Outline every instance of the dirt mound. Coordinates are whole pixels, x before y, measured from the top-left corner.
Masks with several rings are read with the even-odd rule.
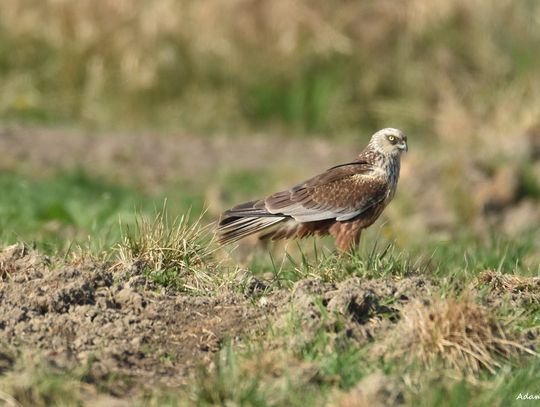
[[[271,306],[254,306],[245,298],[233,292],[214,297],[197,297],[171,294],[139,289],[138,276],[127,280],[97,264],[84,264],[76,267],[62,265],[55,267],[49,259],[21,245],[8,247],[0,255],[0,296],[3,311],[0,320],[0,341],[18,349],[38,349],[43,356],[60,368],[89,367],[84,379],[90,382],[100,382],[114,377],[122,381],[147,385],[177,385],[183,383],[191,369],[212,359],[212,353],[220,348],[220,344],[227,338],[237,342],[259,326],[260,317],[270,310]],[[115,384],[114,390],[127,392],[130,388]]]
[[[294,287],[289,300],[296,315],[300,318],[308,333],[314,333],[321,324],[330,330],[336,330],[336,325],[340,325],[340,331],[350,338],[362,344],[372,340],[383,330],[391,328],[400,317],[399,307],[411,300],[429,296],[434,284],[425,279],[416,277],[406,279],[396,280],[392,279],[372,280],[362,280],[358,278],[351,278],[337,284],[328,283],[312,280],[304,280],[297,283]]]

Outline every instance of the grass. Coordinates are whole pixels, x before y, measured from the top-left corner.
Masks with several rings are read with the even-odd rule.
[[[424,366],[429,367],[436,363],[441,362],[446,369],[464,372],[470,377],[486,368],[492,374],[501,366],[499,362],[501,358],[508,360],[516,356],[520,352],[531,352],[511,337],[493,314],[469,299],[465,298],[458,300],[437,300],[428,305],[418,302],[403,313],[403,319],[394,336],[389,337],[385,347],[392,348],[393,344],[397,344],[398,349],[394,351],[401,358],[408,358],[409,362],[419,360]]]
[[[404,401],[406,405],[482,406],[493,405],[517,405],[516,397],[521,393],[536,391],[536,376],[539,371],[537,357],[520,357],[510,341],[501,340],[497,348],[489,349],[498,338],[488,325],[492,320],[474,304],[464,301],[449,304],[445,312],[454,315],[449,322],[444,319],[445,315],[425,322],[434,326],[453,326],[456,330],[446,345],[442,341],[440,350],[431,348],[425,341],[437,340],[438,336],[427,335],[414,344],[412,351],[404,347],[405,354],[395,359],[377,358],[371,343],[361,346],[348,336],[328,328],[329,315],[322,315],[321,323],[310,335],[301,320],[302,316],[291,310],[284,325],[273,326],[265,337],[254,338],[241,350],[227,343],[217,355],[211,369],[203,367],[186,388],[177,392],[158,392],[148,394],[141,405],[160,405],[183,406],[187,405],[206,406],[224,405],[275,406],[326,405],[350,406],[362,402],[388,404],[395,397]],[[383,389],[381,399],[365,399],[358,395],[356,385],[375,373],[385,378],[395,387]],[[452,375],[440,365],[424,364],[423,355],[431,358],[452,357],[457,369]],[[445,346],[458,345],[459,338],[464,339],[463,345],[473,351],[470,355],[458,349],[458,354],[446,353]],[[386,338],[398,344],[406,343],[398,336]],[[478,360],[471,360],[471,354],[482,351]],[[498,364],[489,370],[483,363]],[[436,304],[430,309],[441,310],[441,304]],[[426,332],[421,329],[419,333],[410,334],[421,336]],[[501,349],[508,350],[509,354],[501,355]],[[357,387],[368,393],[372,389]],[[420,347],[425,354],[415,353]],[[469,375],[471,367],[474,371],[473,377]],[[487,331],[473,331],[486,327]]]
[[[277,287],[290,287],[299,280],[308,278],[331,282],[339,282],[355,276],[364,279],[391,278],[401,278],[413,276],[431,276],[436,278],[449,292],[475,279],[487,270],[492,270],[510,275],[537,276],[540,270],[534,263],[530,265],[522,260],[537,253],[534,235],[524,235],[518,240],[494,236],[485,243],[467,233],[450,243],[439,242],[420,245],[412,239],[408,247],[400,247],[393,241],[383,238],[368,231],[367,237],[363,239],[359,248],[355,252],[340,256],[333,249],[331,239],[314,239],[272,246],[259,251],[249,261],[249,269],[256,275],[272,274]],[[234,250],[231,257],[237,261]]]
[[[538,310],[526,307],[489,309],[453,290],[458,283],[460,287],[479,281],[487,281],[484,267],[493,264],[489,253],[506,253],[496,266],[505,271],[507,264],[514,267],[509,272],[517,272],[515,259],[524,254],[524,246],[494,242],[486,246],[478,245],[478,264],[463,256],[451,256],[446,252],[438,254],[437,261],[446,261],[449,268],[440,269],[433,266],[410,267],[419,263],[394,246],[373,246],[367,253],[358,252],[345,259],[328,254],[315,247],[313,253],[305,254],[300,247],[297,261],[292,255],[287,256],[287,264],[274,269],[279,287],[289,287],[301,279],[313,278],[337,282],[353,276],[371,279],[407,277],[408,272],[427,277],[432,270],[435,276],[441,276],[450,269],[469,268],[469,272],[458,273],[452,285],[441,284],[433,296],[441,298],[428,305],[420,303],[410,307],[402,317],[401,330],[396,330],[394,335],[381,339],[387,358],[373,359],[374,350],[371,343],[360,346],[344,334],[343,321],[326,324],[331,317],[320,302],[322,321],[320,327],[306,336],[306,329],[296,313],[290,313],[287,324],[273,328],[265,340],[254,339],[244,351],[225,346],[214,369],[197,376],[191,386],[189,405],[299,405],[308,400],[311,405],[326,405],[357,400],[352,389],[362,379],[377,371],[397,382],[407,405],[515,405],[518,393],[535,392],[534,372],[538,370],[536,357],[516,339],[526,331],[537,326]],[[507,290],[535,290],[535,281],[499,273],[500,286]],[[169,399],[172,405],[183,405],[184,395]],[[404,346],[396,353],[389,352],[396,346]]]
[[[414,265],[412,260],[403,252],[399,251],[391,242],[380,247],[377,241],[367,252],[361,249],[352,253],[348,253],[343,256],[331,251],[325,247],[319,248],[313,240],[313,249],[309,251],[304,251],[305,245],[298,245],[297,255],[286,253],[284,260],[278,266],[272,257],[272,271],[275,275],[277,280],[282,282],[285,287],[302,279],[312,278],[330,282],[339,282],[351,277],[370,278],[398,277],[407,275],[415,272],[418,265]],[[252,268],[257,272],[257,267]]]
[[[119,223],[132,224],[135,220],[137,211],[151,214],[164,198],[160,196],[151,196],[132,188],[111,184],[87,175],[81,171],[74,171],[39,180],[21,176],[14,173],[0,173],[0,187],[3,191],[0,197],[0,241],[4,246],[18,241],[33,242],[40,248],[50,253],[66,251],[78,245],[85,245],[92,235],[90,249],[98,251],[111,246],[120,239],[120,230]],[[170,207],[187,211],[187,205],[194,205],[194,210],[200,211],[202,200],[198,198],[190,198],[185,195]]]
[[[0,377],[0,401],[7,406],[29,406],[44,407],[53,405],[60,406],[73,406],[82,405],[81,395],[84,385],[81,381],[78,374],[71,372],[60,371],[44,364],[40,364],[36,369],[31,372],[27,372],[24,368],[19,367],[5,375]]]
[[[198,406],[237,405],[260,406],[268,405],[281,406],[300,406],[307,402],[314,406],[322,406],[331,403],[345,407],[344,401],[351,398],[351,388],[348,384],[344,389],[336,392],[327,384],[321,384],[316,377],[312,383],[298,382],[302,366],[296,363],[277,373],[283,363],[276,355],[263,357],[259,353],[258,372],[254,369],[255,361],[226,345],[216,357],[215,368],[211,371],[201,369],[192,385],[184,393],[157,389],[132,404],[142,407],[161,406]],[[425,375],[424,380],[418,387],[410,388],[404,387],[403,394],[406,405],[459,407],[465,404],[473,406],[493,406],[522,405],[524,401],[516,399],[520,393],[537,394],[537,376],[540,372],[537,361],[530,361],[511,368],[507,367],[476,384],[465,381],[441,380],[431,372]],[[0,400],[5,401],[6,405],[39,406],[57,405],[62,406],[82,406],[88,401],[110,403],[116,399],[100,398],[86,388],[89,394],[82,398],[79,391],[87,385],[81,382],[80,373],[60,372],[44,365],[27,376],[12,374],[0,377]],[[335,369],[348,377],[365,377],[369,374],[362,366],[362,359],[348,357],[345,367],[355,367],[355,376],[351,376],[342,369]],[[263,375],[269,372],[275,372],[270,377]],[[382,373],[387,377],[394,377],[387,373]]]
[[[534,293],[540,284],[540,277],[527,277],[511,275],[505,275],[490,270],[483,273],[478,277],[480,281],[485,284],[489,284],[493,290],[509,293],[523,292],[524,293]]]
[[[114,248],[112,256],[113,262],[112,268],[124,270],[133,270],[137,273],[142,273],[151,281],[160,286],[171,288],[177,291],[186,291],[194,293],[210,293],[218,291],[225,285],[230,283],[235,274],[235,269],[228,273],[224,266],[218,273],[218,265],[213,254],[218,249],[213,239],[212,224],[205,225],[202,214],[194,221],[190,220],[189,214],[174,218],[169,217],[165,203],[163,208],[155,213],[153,218],[141,214],[137,216],[134,227],[125,226],[120,241]]]

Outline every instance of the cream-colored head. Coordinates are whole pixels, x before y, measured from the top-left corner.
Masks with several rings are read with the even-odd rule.
[[[386,128],[381,130],[380,130],[373,135],[369,144],[373,148],[377,150],[386,155],[399,155],[403,152],[408,150],[407,137],[400,130],[393,128]]]

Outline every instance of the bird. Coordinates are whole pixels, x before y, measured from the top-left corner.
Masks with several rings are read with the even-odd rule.
[[[258,238],[275,240],[330,235],[334,237],[339,252],[353,251],[359,244],[362,231],[374,223],[395,195],[399,177],[402,152],[408,152],[407,138],[403,132],[394,128],[385,128],[374,133],[366,147],[361,151],[356,160],[335,166],[287,190],[275,193],[263,199],[252,200],[233,207],[223,213],[217,227],[217,241],[225,245],[259,232],[266,232]]]

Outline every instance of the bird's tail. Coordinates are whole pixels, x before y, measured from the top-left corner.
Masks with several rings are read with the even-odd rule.
[[[224,214],[217,228],[218,242],[222,244],[227,244],[266,229],[272,226],[284,221],[286,217],[269,213],[265,208],[263,201],[250,201],[227,210]]]

